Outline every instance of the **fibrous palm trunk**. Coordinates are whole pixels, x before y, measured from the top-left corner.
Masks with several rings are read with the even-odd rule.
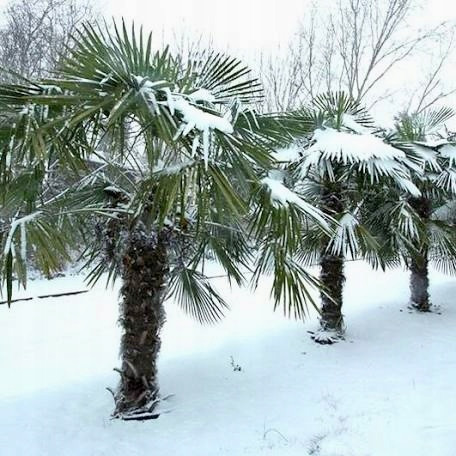
[[[342,301],[343,286],[345,278],[344,273],[344,260],[342,256],[329,254],[325,251],[321,253],[320,262],[320,280],[324,288],[320,294],[322,303],[320,324],[323,330],[342,332],[343,328]]]
[[[426,244],[419,247],[419,253],[410,259],[410,293],[411,291],[410,303],[412,307],[420,311],[425,312],[429,311],[431,306],[429,294],[428,290],[429,288],[428,265],[429,261],[428,256],[428,248]],[[430,219],[431,210],[431,204],[430,200],[424,197],[413,198],[410,203],[425,224]]]
[[[320,258],[320,280],[323,286],[321,294],[321,302],[322,302],[320,323],[323,330],[333,331],[338,333],[342,333],[344,325],[342,311],[343,295],[343,285],[345,280],[344,271],[344,259],[343,254],[332,253],[328,247],[329,243],[325,242],[321,249]],[[343,213],[342,190],[339,183],[333,183],[323,189],[321,194],[322,202],[321,207],[324,212],[331,216]]]
[[[123,254],[122,278],[123,284],[121,291],[120,321],[123,331],[121,343],[121,353],[122,365],[120,370],[121,380],[114,397],[116,406],[113,416],[125,419],[147,419],[159,417],[154,410],[159,400],[159,388],[157,378],[157,359],[161,344],[160,332],[165,320],[165,313],[163,304],[168,270],[168,256],[169,236],[166,230],[151,234],[139,229],[127,235],[126,248]]]
[[[428,270],[428,256],[425,253],[418,258],[413,258],[410,262],[410,285],[411,297],[410,299],[412,307],[420,311],[425,312],[430,310],[430,302],[428,290],[429,285]]]

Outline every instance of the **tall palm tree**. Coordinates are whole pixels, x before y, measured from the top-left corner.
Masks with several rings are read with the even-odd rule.
[[[294,135],[297,139],[283,154],[288,157],[287,170],[298,194],[318,207],[326,214],[339,222],[332,236],[322,236],[320,231],[309,229],[304,232],[302,246],[299,254],[301,261],[307,264],[319,263],[322,288],[321,295],[321,330],[313,337],[319,343],[332,343],[344,335],[344,323],[342,309],[345,259],[366,258],[377,266],[383,264],[379,254],[379,244],[368,228],[370,215],[365,209],[370,199],[392,186],[400,192],[419,197],[420,193],[410,180],[409,163],[404,151],[387,143],[379,136],[367,111],[344,93],[328,93],[314,99],[311,105],[295,113]]]
[[[156,363],[160,345],[160,332],[165,319],[163,301],[172,294],[187,312],[203,322],[214,322],[222,316],[227,304],[211,285],[203,266],[209,256],[223,267],[229,279],[244,284],[244,271],[253,265],[254,284],[263,272],[275,273],[272,291],[276,305],[283,303],[286,311],[302,317],[310,298],[307,287],[317,283],[302,267],[295,267],[291,253],[302,223],[329,232],[325,216],[281,184],[269,181],[267,174],[273,163],[271,152],[274,144],[282,143],[289,134],[280,116],[258,115],[252,107],[262,95],[260,84],[236,58],[209,52],[189,60],[169,54],[168,50],[153,52],[151,37],[123,26],[111,32],[105,27],[84,26],[54,79],[0,87],[0,106],[2,159],[0,163],[4,224],[1,235],[1,271],[11,300],[13,273],[25,284],[26,238],[40,259],[39,264],[46,272],[55,269],[74,243],[74,233],[79,232],[87,240],[86,267],[90,267],[89,280],[94,283],[106,272],[109,279],[122,278],[120,321],[122,328],[120,382],[116,391],[114,416],[125,419],[146,419],[156,417],[159,398]],[[68,174],[68,187],[50,194],[46,185],[51,168]],[[259,255],[252,255],[252,243],[260,248]],[[23,244],[19,255],[14,247]]]

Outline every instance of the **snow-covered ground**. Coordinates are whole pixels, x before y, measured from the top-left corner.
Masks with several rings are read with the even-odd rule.
[[[273,313],[266,285],[253,294],[243,289],[230,290],[221,278],[216,283],[232,304],[232,310],[220,325],[202,327],[185,316],[174,303],[169,303],[159,367],[162,395],[174,395],[162,404],[166,412],[157,420],[142,422],[121,422],[108,419],[113,405],[105,386],[115,386],[117,374],[111,369],[118,365],[119,329],[116,324],[117,292],[100,284],[89,293],[77,296],[15,303],[11,309],[0,305],[0,455],[5,456],[61,456],[226,455],[405,456],[454,456],[456,452],[456,279],[432,273],[432,302],[441,306],[442,314],[417,314],[407,312],[408,278],[404,271],[374,272],[362,263],[350,263],[347,269],[346,304],[347,340],[332,346],[321,346],[311,342],[307,330],[316,328],[316,319],[305,324],[285,319],[280,312]],[[24,294],[30,297],[41,293],[75,290],[83,288],[82,277],[67,277],[50,281],[32,281]]]

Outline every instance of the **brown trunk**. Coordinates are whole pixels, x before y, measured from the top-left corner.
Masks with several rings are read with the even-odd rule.
[[[322,303],[320,324],[322,329],[342,333],[344,325],[342,312],[343,294],[343,287],[345,279],[344,272],[344,258],[342,254],[336,255],[328,251],[328,242],[321,247],[320,262],[320,279],[324,288],[320,294]],[[342,189],[340,183],[331,183],[321,191],[322,202],[321,207],[324,212],[331,216],[335,216],[341,214],[344,209],[342,199]]]
[[[415,257],[410,259],[409,270],[410,268],[410,290],[411,294],[410,301],[411,306],[416,309],[423,312],[428,312],[431,306],[429,294],[429,283],[428,272],[429,254],[427,245],[424,245],[419,248],[419,253]],[[411,205],[425,223],[429,220],[431,212],[431,203],[429,199],[422,197],[418,198],[412,198],[410,201]]]
[[[344,278],[344,261],[343,257],[322,252],[320,259],[320,279],[324,289],[320,294],[322,303],[320,324],[323,330],[342,332],[343,328],[342,301]]]
[[[157,234],[147,234],[143,231],[138,229],[129,235],[123,257],[122,277],[123,283],[121,290],[122,302],[120,308],[120,321],[123,331],[121,343],[121,352],[122,364],[120,372],[121,378],[119,386],[115,394],[116,407],[113,416],[125,419],[147,419],[159,417],[154,410],[159,400],[159,389],[157,377],[157,359],[161,344],[160,332],[165,320],[165,313],[163,304],[168,270],[168,233],[164,230]]]
[[[410,269],[411,273],[410,278],[410,286],[411,296],[410,300],[411,306],[420,311],[425,312],[429,311],[431,307],[428,290],[429,285],[428,270],[428,260],[427,255],[424,255],[420,258],[415,258],[410,261]]]

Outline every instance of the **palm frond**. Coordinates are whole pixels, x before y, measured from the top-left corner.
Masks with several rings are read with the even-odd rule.
[[[176,296],[177,303],[182,307],[184,311],[201,323],[215,323],[221,319],[228,308],[228,305],[216,290],[211,285],[208,278],[203,274],[193,269],[182,267],[175,270],[170,281],[170,294]]]

